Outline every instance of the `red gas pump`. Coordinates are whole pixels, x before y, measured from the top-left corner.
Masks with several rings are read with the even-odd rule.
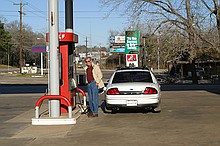
[[[73,60],[73,51],[74,43],[78,43],[78,35],[75,34],[70,32],[59,32],[59,40],[60,62],[60,96],[62,96],[69,100],[72,106],[72,108],[75,108],[75,97],[74,93],[71,92],[72,88],[73,70],[73,65],[74,67]],[[61,99],[60,100],[60,108],[61,113],[68,113],[68,106],[65,100]],[[46,36],[46,40],[48,41],[48,33]]]
[[[43,96],[37,101],[35,109],[35,116],[37,120],[34,122],[38,122],[39,114],[40,103],[45,99],[49,99],[49,116],[54,117],[59,117],[61,113],[69,113],[69,122],[73,124],[75,119],[72,119],[72,108],[75,108],[75,92],[71,93],[72,87],[72,82],[71,82],[74,78],[73,68],[74,64],[73,59],[74,61],[74,43],[78,43],[78,35],[73,33],[73,0],[65,0],[65,14],[66,20],[65,24],[66,32],[58,32],[58,17],[56,12],[58,12],[58,0],[49,1],[49,13],[50,17],[49,26],[49,34],[46,35],[46,41],[49,42],[49,73],[48,94]],[[73,88],[77,89],[76,87]],[[59,43],[58,41],[59,38]],[[62,121],[65,122],[67,121]]]
[[[73,74],[73,49],[70,45],[74,46],[73,43],[77,43],[78,41],[78,37],[76,34],[69,32],[60,32],[59,35],[59,48],[61,56],[60,59],[60,71],[61,69],[60,78],[60,95],[66,97],[72,104],[74,109],[75,107],[75,101],[73,93],[71,93],[72,84]],[[60,104],[61,109],[61,113],[67,113],[68,111],[68,106],[64,100],[62,98]]]

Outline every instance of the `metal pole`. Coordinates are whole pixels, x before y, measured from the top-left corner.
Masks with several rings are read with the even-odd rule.
[[[41,52],[41,76],[43,76],[43,52]]]
[[[159,67],[160,69],[159,64],[160,59],[159,54],[159,46],[158,48],[158,68],[157,66],[158,70],[159,73]]]
[[[100,47],[100,51],[99,49],[100,53],[99,59],[100,61],[99,65],[101,68],[101,44]]]
[[[50,83],[49,85],[50,81],[50,76],[49,78],[50,72],[50,60],[49,55],[50,57],[49,53],[50,55],[49,50],[49,43],[47,43],[46,46],[47,50],[46,48],[47,52],[47,70],[48,78],[48,82],[47,93],[50,94],[51,93],[50,90]],[[49,102],[48,104],[50,105]],[[50,110],[49,109],[49,111],[50,111]]]
[[[65,0],[65,28],[66,32],[73,32],[73,0]]]
[[[146,43],[145,45],[146,39],[146,37],[142,37],[144,38],[144,43],[142,51],[143,51],[142,54],[143,52],[142,57],[142,67],[145,67],[146,65],[146,53],[145,55],[146,51],[145,53],[146,49],[145,51],[146,47]]]
[[[87,36],[86,38],[86,58],[88,55],[88,51],[87,44],[88,40],[87,42]]]
[[[9,63],[10,65],[9,61],[10,63],[9,54],[9,49],[8,47],[8,52],[7,56],[8,60],[8,73],[9,71]]]
[[[50,83],[50,90],[51,95],[59,95],[59,58],[58,49],[59,45],[58,34],[58,0],[48,0],[49,4],[49,36],[50,60],[50,72],[49,76],[50,80],[49,85]],[[54,100],[50,100],[50,116],[53,117],[59,117],[60,115],[60,100],[56,99],[52,99]]]
[[[159,73],[159,69],[160,67],[159,64],[160,58],[159,54],[160,56],[159,50],[160,52],[160,31],[157,38],[158,45],[157,56],[158,54],[157,64],[158,62],[157,67]]]
[[[23,54],[22,53],[22,24],[23,26],[22,21],[22,12],[23,14],[22,9],[22,2],[20,2],[20,52],[19,50],[20,54],[19,52],[20,56],[20,61],[19,59],[20,67],[20,73],[22,73],[23,60],[22,59]]]

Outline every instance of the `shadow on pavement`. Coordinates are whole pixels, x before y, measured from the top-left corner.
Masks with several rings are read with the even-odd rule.
[[[100,106],[99,106],[103,112],[103,113],[108,114],[124,113],[141,113],[145,114],[150,113],[155,113],[151,110],[153,109],[148,108],[150,109],[138,108],[120,108],[113,110],[115,109],[111,110],[107,110],[105,107],[105,100],[103,100]]]
[[[45,93],[47,89],[48,84],[1,84],[0,87],[0,94],[21,94],[38,93]],[[184,85],[161,85],[161,91],[188,91],[199,90],[203,90],[207,91],[211,93],[218,94],[220,95],[220,84],[211,84],[193,85],[186,85],[182,84]],[[77,86],[80,88],[86,92],[87,92],[86,86]]]
[[[1,84],[0,87],[0,94],[23,94],[38,93],[45,93],[47,88],[47,85],[45,84]]]
[[[161,85],[161,91],[189,91],[200,90],[204,90],[208,92],[216,94],[220,94],[220,84],[210,84],[194,85],[186,85],[182,84],[184,85]]]

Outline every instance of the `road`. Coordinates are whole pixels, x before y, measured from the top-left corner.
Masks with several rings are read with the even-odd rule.
[[[220,145],[220,113],[220,85],[162,85],[162,113],[142,113],[142,111],[133,110],[135,111],[126,110],[120,111],[116,114],[104,113],[101,107],[103,102],[104,96],[100,94],[100,98],[99,118],[89,118],[85,115],[81,115],[76,125],[62,126],[31,126],[31,119],[34,115],[34,105],[37,99],[44,94],[46,83],[39,84],[41,83],[34,84],[33,82],[28,84],[26,79],[26,83],[18,85],[13,85],[13,83],[0,85],[0,113],[1,117],[0,124],[0,140],[1,146],[11,146],[15,145],[30,146],[36,146],[40,145],[44,146],[56,146],[60,145],[65,146],[70,145],[95,146],[99,145],[108,146],[116,145],[117,146],[126,145],[130,146],[139,145],[162,146],[180,146],[184,145],[191,146],[209,145],[216,146]],[[6,80],[9,80],[15,82],[15,78]],[[25,115],[25,119],[21,118]]]

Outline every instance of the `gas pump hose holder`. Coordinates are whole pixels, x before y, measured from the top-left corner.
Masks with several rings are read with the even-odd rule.
[[[74,118],[72,118],[72,107],[71,103],[66,97],[59,95],[45,95],[38,99],[37,103],[36,101],[35,114],[35,118],[32,119],[32,125],[57,125],[70,124],[74,124],[76,123],[76,119]],[[68,119],[53,119],[55,118],[49,119],[50,118],[45,119],[41,119],[39,118],[40,116],[39,117],[41,103],[44,102],[42,101],[47,99],[61,99],[66,102],[66,103],[68,106]]]

